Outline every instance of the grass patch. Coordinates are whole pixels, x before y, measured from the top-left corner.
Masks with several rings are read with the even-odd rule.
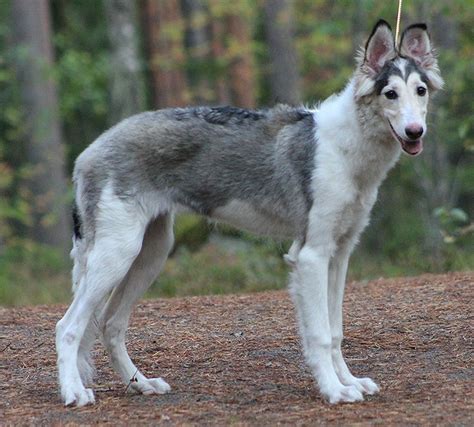
[[[220,238],[218,242],[212,240],[201,247],[199,251],[192,253],[185,247],[178,249],[165,265],[163,272],[147,294],[148,297],[164,296],[169,297],[177,296],[252,292],[283,288],[287,285],[287,274],[288,270],[280,255],[273,245],[252,242],[226,237],[228,238]]]
[[[56,303],[68,301],[70,297],[71,282],[70,277],[70,264],[66,262],[62,254],[55,250],[48,247],[35,244],[29,241],[17,240],[8,246],[0,258],[0,305],[12,306]]]
[[[193,241],[189,246],[183,243],[177,247],[167,262],[161,275],[146,294],[148,298],[196,295],[257,292],[266,290],[287,288],[289,267],[284,263],[282,256],[288,248],[288,244],[280,244],[237,233],[223,234],[215,230],[210,232],[208,241],[198,246]],[[71,300],[70,266],[57,251],[25,241],[15,241],[4,250],[0,257],[0,305],[13,306],[67,302]],[[361,248],[357,248],[350,262],[349,280],[368,280],[381,277],[414,276],[429,272],[462,271],[474,269],[474,251],[470,250],[468,244],[464,247],[446,245],[441,263],[435,263],[425,254],[415,247],[408,248],[403,252],[391,257],[383,254],[369,254]],[[189,222],[189,227],[195,226]]]

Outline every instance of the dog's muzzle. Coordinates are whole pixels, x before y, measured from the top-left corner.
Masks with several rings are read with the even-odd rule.
[[[413,132],[414,139],[407,140],[399,136],[391,124],[389,120],[388,121],[389,125],[392,133],[395,139],[400,143],[403,150],[408,154],[412,156],[415,156],[421,153],[423,149],[423,142],[421,138],[416,138],[417,136],[421,136],[423,133],[423,129],[419,130],[416,135]]]

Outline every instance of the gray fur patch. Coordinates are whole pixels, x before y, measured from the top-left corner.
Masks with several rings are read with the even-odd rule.
[[[86,199],[82,205],[88,206],[87,215],[93,217],[100,194],[106,183],[112,180],[115,192],[119,197],[131,200],[136,196],[156,191],[167,192],[174,203],[185,206],[200,214],[211,216],[214,210],[227,204],[232,200],[244,201],[260,212],[287,224],[297,238],[305,233],[308,212],[312,204],[311,175],[314,167],[315,139],[315,123],[311,113],[301,108],[279,106],[268,110],[247,110],[228,107],[203,107],[179,109],[169,109],[139,114],[123,121],[99,137],[76,161],[75,180],[82,180],[82,196]]]

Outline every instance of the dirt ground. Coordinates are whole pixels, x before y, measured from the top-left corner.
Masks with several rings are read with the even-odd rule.
[[[322,400],[303,361],[295,327],[294,310],[286,292],[281,291],[247,295],[199,297],[143,301],[135,311],[128,339],[131,356],[145,374],[161,376],[173,387],[170,394],[158,396],[129,395],[110,369],[102,347],[95,351],[98,369],[96,384],[96,405],[78,409],[62,407],[57,391],[53,334],[55,323],[65,311],[65,306],[41,306],[16,309],[0,309],[0,424],[31,424],[35,425],[80,424],[247,425],[373,424],[424,425],[474,425],[473,314],[474,276],[472,272],[375,281],[349,284],[345,301],[345,336],[344,349],[349,365],[355,374],[374,378],[381,387],[381,393],[360,403],[331,406]]]

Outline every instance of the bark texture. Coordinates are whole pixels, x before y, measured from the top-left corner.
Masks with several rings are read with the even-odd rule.
[[[49,244],[67,251],[70,246],[70,224],[69,211],[66,207],[66,196],[67,188],[64,167],[65,159],[58,108],[58,99],[56,85],[51,76],[53,61],[53,48],[51,42],[51,20],[48,0],[13,0],[11,12],[13,44],[18,47],[15,66],[25,120],[24,127],[27,162],[32,166],[32,177],[29,184],[32,199],[33,221],[31,233],[34,240],[40,243]]]

